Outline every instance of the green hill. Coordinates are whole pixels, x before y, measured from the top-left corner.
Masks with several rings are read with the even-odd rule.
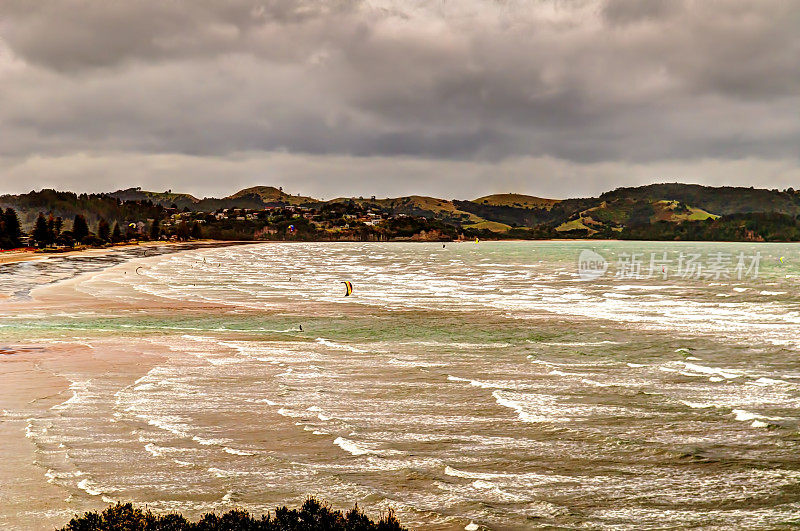
[[[689,184],[668,183],[616,189],[594,197],[557,200],[512,193],[486,195],[473,200],[450,200],[420,195],[386,198],[342,197],[327,201],[286,193],[280,188],[269,186],[250,187],[222,198],[199,198],[183,193],[146,191],[139,188],[130,188],[107,194],[78,194],[48,190],[26,194],[0,196],[0,206],[17,208],[24,227],[29,228],[40,211],[69,220],[76,214],[83,214],[93,224],[101,217],[109,221],[141,220],[163,215],[162,210],[173,207],[194,212],[210,212],[233,208],[262,210],[268,207],[295,206],[323,209],[338,205],[337,211],[345,212],[357,205],[362,211],[387,217],[416,217],[447,225],[455,230],[486,231],[487,235],[552,234],[573,237],[616,237],[622,234],[650,234],[654,231],[631,228],[653,226],[657,234],[668,234],[671,226],[717,220],[721,217],[757,214],[775,214],[788,217],[770,221],[775,227],[800,214],[800,193],[790,189],[784,191],[738,187],[712,187]],[[702,233],[683,229],[682,235]],[[729,227],[720,221],[712,227]],[[752,219],[771,219],[757,216]]]
[[[180,209],[186,207],[191,208],[201,200],[189,194],[181,193],[172,193],[171,190],[166,192],[159,192],[145,191],[138,187],[112,192],[106,195],[124,201],[151,201],[155,204],[168,208],[174,204]]]
[[[549,199],[526,195],[513,193],[508,193],[504,194],[496,194],[484,196],[471,201],[483,205],[525,208],[544,208],[549,209],[560,201],[555,199]]]
[[[244,200],[252,200],[257,198],[265,205],[275,204],[290,205],[300,205],[319,202],[318,200],[308,197],[297,195],[291,195],[286,193],[281,189],[270,186],[257,186],[241,190],[223,199],[223,201],[230,201],[234,202]]]
[[[601,195],[600,199],[611,201],[621,198],[642,199],[653,201],[665,200],[681,202],[718,215],[755,212],[774,212],[795,215],[800,214],[800,195],[791,188],[784,191],[754,188],[736,187],[712,187],[692,184],[666,183],[630,188],[619,188]]]

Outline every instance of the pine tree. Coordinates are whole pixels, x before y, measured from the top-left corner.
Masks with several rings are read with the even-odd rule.
[[[122,240],[122,236],[118,221],[116,222],[113,228],[113,230],[111,236],[111,241],[115,243],[121,242]]]
[[[13,208],[8,207],[3,216],[3,222],[5,237],[11,248],[20,247],[22,244],[21,240],[22,238],[22,233],[20,223],[16,212]]]
[[[191,227],[191,237],[194,239],[200,239],[201,237],[201,230],[200,225],[196,222],[194,222]]]
[[[150,232],[150,236],[151,240],[158,240],[160,236],[161,229],[160,228],[160,222],[158,217],[156,217],[153,222],[151,228]]]
[[[48,243],[53,243],[56,237],[55,226],[55,218],[51,212],[48,216],[47,221],[48,239]]]
[[[6,234],[5,229],[5,223],[4,219],[0,218],[0,249],[12,248],[10,241]]]
[[[36,243],[39,247],[45,247],[49,240],[49,233],[47,221],[43,213],[40,212],[37,218],[34,229],[32,233],[32,236]]]
[[[74,238],[77,243],[81,243],[89,234],[88,225],[83,215],[77,214],[74,219],[72,232]]]
[[[108,222],[104,218],[100,218],[98,225],[98,230],[97,234],[100,239],[106,242],[110,240],[111,235],[110,232],[110,228]]]

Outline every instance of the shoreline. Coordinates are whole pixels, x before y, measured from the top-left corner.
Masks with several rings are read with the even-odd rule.
[[[5,385],[0,393],[0,432],[8,464],[0,473],[0,481],[6,488],[0,490],[0,505],[5,509],[0,516],[0,525],[4,528],[52,528],[77,513],[104,508],[109,498],[97,496],[82,496],[80,484],[76,487],[59,479],[73,474],[82,475],[81,470],[58,469],[57,464],[42,459],[41,437],[47,433],[47,424],[60,415],[60,410],[78,396],[72,374],[76,372],[91,380],[102,378],[110,372],[124,372],[125,384],[131,385],[168,357],[168,352],[151,347],[144,351],[133,350],[118,341],[112,339],[94,343],[99,349],[76,341],[41,343],[35,348],[20,346],[1,358],[0,369]],[[64,453],[70,467],[77,467]]]
[[[42,253],[35,251],[10,251],[0,252],[0,266],[2,265],[30,261],[35,261],[55,257],[87,256],[105,256],[116,251],[122,251],[139,248],[162,247],[191,244],[210,245],[241,244],[246,242],[238,241],[210,240],[193,240],[185,242],[148,241],[105,247],[80,249],[62,252]]]
[[[4,274],[12,281],[0,284],[0,302],[7,303],[28,298],[33,290],[57,282],[61,282],[88,272],[97,271],[139,258],[175,253],[187,250],[233,246],[249,242],[204,240],[186,242],[145,242],[138,244],[48,254],[30,253],[16,253],[12,259],[4,263],[0,262],[0,276]]]
[[[117,251],[124,251],[138,248],[165,247],[184,245],[193,245],[214,247],[219,246],[257,244],[337,243],[416,243],[425,244],[442,243],[447,244],[474,243],[474,240],[429,241],[423,240],[390,240],[378,242],[353,240],[216,240],[205,239],[180,242],[150,241],[99,248],[89,248],[55,253],[42,253],[35,251],[20,251],[12,250],[0,252],[0,266],[17,263],[42,260],[55,257],[90,256],[104,257]],[[800,241],[777,241],[773,242],[729,240],[721,241],[693,240],[625,240],[614,238],[554,238],[530,240],[526,239],[512,238],[514,239],[489,239],[479,240],[479,243],[511,242],[515,243],[524,242],[550,243],[567,242],[583,242],[589,244],[593,242],[655,242],[678,243],[710,243],[785,244],[800,243]]]

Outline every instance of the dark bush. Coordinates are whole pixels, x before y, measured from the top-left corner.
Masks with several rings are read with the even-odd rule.
[[[391,511],[377,522],[373,521],[356,506],[345,514],[336,510],[312,497],[307,499],[300,509],[289,509],[285,506],[276,509],[274,513],[256,517],[241,509],[235,509],[221,515],[211,513],[205,514],[198,522],[191,522],[178,514],[157,515],[148,510],[144,511],[130,503],[119,503],[110,506],[101,512],[87,512],[80,516],[75,517],[59,531],[321,531],[405,531]]]

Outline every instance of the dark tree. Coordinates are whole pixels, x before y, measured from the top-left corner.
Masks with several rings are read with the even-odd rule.
[[[190,235],[190,229],[188,225],[185,221],[181,221],[176,228],[175,232],[179,240],[184,241],[188,239]]]
[[[201,229],[200,225],[196,222],[194,222],[191,227],[191,237],[194,239],[200,239],[201,237]]]
[[[51,212],[48,216],[47,221],[48,238],[48,242],[51,243],[55,242],[56,236],[57,236],[55,224],[55,219]]]
[[[16,212],[13,208],[9,207],[5,211],[2,217],[2,222],[4,237],[9,248],[21,247],[22,243],[21,241],[22,233],[20,223]]]
[[[72,232],[74,240],[79,243],[85,238],[89,235],[89,231],[87,223],[83,215],[77,214],[74,219]]]
[[[111,236],[109,224],[104,218],[100,218],[98,225],[98,229],[97,234],[100,239],[106,242],[110,240]]]
[[[115,243],[121,242],[122,240],[122,236],[118,221],[114,225],[113,230],[111,236],[111,241]]]
[[[151,226],[150,232],[150,236],[151,240],[158,240],[160,237],[160,222],[158,217],[156,217],[153,222]]]
[[[39,213],[32,234],[32,236],[36,243],[40,247],[44,247],[50,242],[50,232],[48,229],[48,224],[46,219],[42,213]]]

